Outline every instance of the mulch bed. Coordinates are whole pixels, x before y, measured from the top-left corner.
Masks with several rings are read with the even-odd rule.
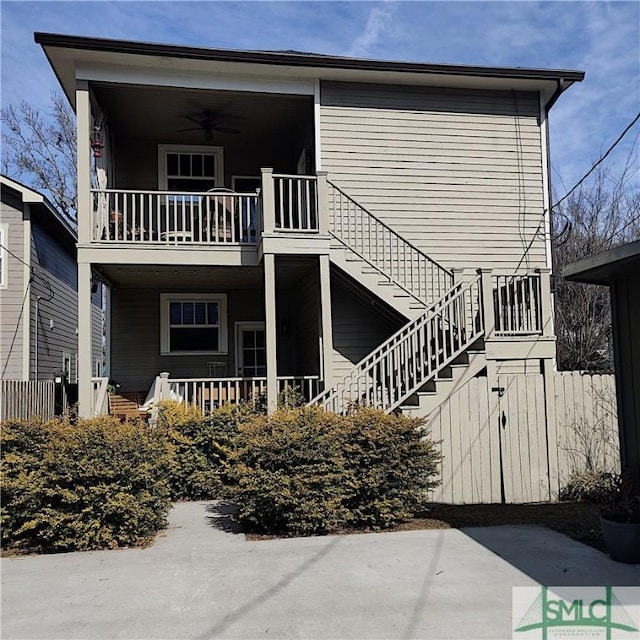
[[[432,505],[427,511],[404,523],[384,531],[403,531],[510,525],[532,525],[545,526],[561,533],[577,541],[593,547],[601,551],[606,551],[600,528],[600,508],[594,504],[561,502],[559,503],[541,503],[520,505],[510,504],[466,505]],[[285,536],[256,534],[248,533],[247,538],[251,540],[267,540]],[[334,533],[339,534],[356,534],[369,532],[362,530],[342,530]]]
[[[517,505],[512,504],[464,505],[434,505],[426,512],[411,520],[396,527],[393,531],[508,525],[534,525],[545,526],[561,533],[573,539],[602,551],[606,551],[600,527],[600,508],[594,504],[560,502]]]

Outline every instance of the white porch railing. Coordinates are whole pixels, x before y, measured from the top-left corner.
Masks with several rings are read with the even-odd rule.
[[[430,305],[440,299],[453,285],[453,273],[439,264],[373,215],[334,184],[328,182],[328,205],[330,213],[330,230],[334,236],[358,255],[423,303]]]
[[[257,218],[257,194],[223,193],[216,192],[196,193],[163,191],[105,190],[93,189],[92,193],[93,201],[93,241],[111,243],[154,243],[166,245],[199,244],[213,245],[236,244],[256,244],[259,225]]]
[[[484,334],[484,326],[480,277],[476,276],[469,282],[456,284],[441,299],[418,318],[406,325],[351,369],[345,378],[309,402],[336,413],[344,413],[352,404],[363,404],[390,412],[431,379]]]
[[[190,378],[170,379],[167,374],[163,374],[156,379],[153,405],[162,400],[173,400],[188,406],[195,406],[206,413],[219,406],[226,404],[238,404],[243,403],[256,404],[266,397],[267,389],[267,377],[203,378]],[[307,401],[318,394],[321,388],[321,382],[318,376],[278,376],[277,381],[279,395],[288,388],[301,394]]]
[[[97,416],[109,413],[108,392],[108,377],[94,377],[91,379],[92,385],[92,415]]]
[[[519,275],[492,275],[492,286],[494,294],[495,322],[495,336],[510,336],[539,334],[543,334],[542,309],[541,278],[539,273]]]
[[[317,181],[315,176],[283,175],[273,175],[275,214],[275,226],[277,231],[315,233],[319,232]]]

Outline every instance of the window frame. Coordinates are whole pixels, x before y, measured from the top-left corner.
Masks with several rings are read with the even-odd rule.
[[[165,356],[217,355],[228,355],[228,347],[227,295],[219,293],[164,293],[160,294],[161,312],[160,335],[160,355]],[[218,350],[191,350],[185,351],[171,350],[170,339],[170,315],[169,311],[171,302],[216,302],[218,306]]]
[[[184,145],[158,144],[158,189],[161,191],[167,191],[168,180],[167,161],[167,155],[171,153],[206,153],[216,156],[215,163],[215,188],[219,188],[224,186],[224,154],[222,146],[204,145]]]
[[[4,289],[8,287],[8,259],[9,255],[7,249],[4,247],[8,247],[8,223],[0,223],[0,289]]]

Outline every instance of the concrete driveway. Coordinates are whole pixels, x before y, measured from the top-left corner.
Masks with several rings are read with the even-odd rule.
[[[85,638],[172,638],[511,638],[511,587],[532,585],[640,585],[640,567],[617,564],[601,553],[544,528],[523,526],[372,534],[248,542],[232,529],[223,505],[200,502],[177,504],[170,516],[170,526],[150,548],[2,559],[2,638]]]

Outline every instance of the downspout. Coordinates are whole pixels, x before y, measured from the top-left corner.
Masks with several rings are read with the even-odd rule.
[[[37,382],[38,378],[38,352],[39,344],[38,340],[39,328],[39,302],[42,298],[39,294],[35,301],[35,323],[34,346],[35,353],[34,362],[34,378]]]

